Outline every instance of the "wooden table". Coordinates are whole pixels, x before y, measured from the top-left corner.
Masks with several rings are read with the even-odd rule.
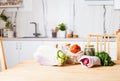
[[[1,72],[0,73],[0,81],[120,81],[120,61],[115,62],[117,63],[117,64],[111,67],[99,67],[87,68],[83,68],[80,64],[76,65],[59,66],[44,66],[40,65],[33,60],[34,59],[29,59],[31,60],[28,60],[19,64],[14,67],[8,69],[8,70]]]

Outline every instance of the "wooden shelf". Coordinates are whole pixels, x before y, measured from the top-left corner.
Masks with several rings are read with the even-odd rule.
[[[23,0],[8,1],[7,0],[3,2],[0,1],[0,8],[14,8],[19,7],[17,8],[22,7],[23,3]]]
[[[0,6],[0,8],[14,8],[18,7],[18,8],[23,6],[21,5],[3,5],[5,6]]]

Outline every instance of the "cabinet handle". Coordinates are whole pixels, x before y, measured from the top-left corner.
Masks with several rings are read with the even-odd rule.
[[[16,50],[18,50],[18,43],[16,43]]]
[[[20,48],[18,49],[22,50],[22,43],[20,43]]]

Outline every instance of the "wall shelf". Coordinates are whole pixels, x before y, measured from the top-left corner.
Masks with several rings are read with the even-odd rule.
[[[3,6],[0,6],[0,8],[17,8],[18,7],[19,8],[23,6],[21,5],[7,5]]]
[[[24,0],[13,0],[15,1],[11,0],[3,0],[5,1],[0,1],[0,8],[11,8],[22,7],[23,1]]]

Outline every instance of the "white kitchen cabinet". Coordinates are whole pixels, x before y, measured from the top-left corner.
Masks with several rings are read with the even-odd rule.
[[[3,41],[4,50],[6,58],[7,66],[10,67],[18,63],[19,63],[19,53],[20,51],[18,47],[18,43],[15,41]]]
[[[42,41],[21,41],[20,44],[21,42],[21,46],[20,57],[19,55],[20,59],[20,62],[33,57],[33,55],[39,46],[41,46],[45,43]]]
[[[32,58],[34,53],[36,50],[41,44],[41,42],[39,41],[3,41],[4,49],[7,62],[7,66],[10,67],[14,65],[27,59]],[[43,42],[42,43],[43,45]]]
[[[114,9],[120,9],[120,0],[114,0]]]
[[[110,57],[111,55],[112,60],[117,60],[117,43],[115,42],[111,42],[110,45],[111,46],[110,51]]]

